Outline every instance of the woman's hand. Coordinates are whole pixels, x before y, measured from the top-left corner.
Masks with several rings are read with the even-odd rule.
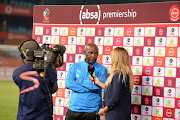
[[[97,85],[104,89],[105,88],[105,84],[100,81],[98,77],[95,76],[91,77],[93,76],[89,76],[91,81]],[[93,77],[94,77],[94,78],[93,79]]]
[[[106,105],[105,107],[99,110],[98,114],[101,115],[105,115],[109,110],[109,109]]]
[[[104,110],[103,108],[99,110],[98,114],[104,116],[105,115]]]
[[[99,78],[93,75],[93,77],[92,76],[90,76],[90,79],[93,83],[97,84],[98,86],[101,81],[99,80]],[[94,78],[93,78],[94,77]]]

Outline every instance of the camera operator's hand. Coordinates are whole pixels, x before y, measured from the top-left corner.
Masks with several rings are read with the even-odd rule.
[[[57,59],[56,57],[56,62],[52,65],[55,70],[57,68],[60,67],[62,66],[60,65],[63,61],[62,57],[59,53]]]

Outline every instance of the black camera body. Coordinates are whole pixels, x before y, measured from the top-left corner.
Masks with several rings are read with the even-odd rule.
[[[48,46],[51,44],[48,44],[44,43],[39,49],[35,50],[34,51],[35,61],[33,63],[33,67],[37,69],[46,69],[49,65],[53,64],[58,56],[58,49],[56,48],[52,48]]]

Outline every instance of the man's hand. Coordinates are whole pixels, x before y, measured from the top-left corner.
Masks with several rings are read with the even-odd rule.
[[[94,94],[94,91],[93,90],[89,90],[89,92],[93,92]],[[75,81],[76,82],[77,82],[76,78]]]
[[[94,94],[94,91],[93,90],[89,90],[89,92],[93,92]]]

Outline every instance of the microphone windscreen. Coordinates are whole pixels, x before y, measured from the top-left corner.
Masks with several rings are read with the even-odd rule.
[[[92,77],[94,70],[95,72],[95,69],[93,65],[89,65],[88,67],[88,71],[91,75]]]
[[[61,54],[59,55],[63,56],[64,52],[65,54],[66,48],[64,45],[60,44],[56,44],[53,48],[58,49],[56,50],[55,51],[55,52]]]

